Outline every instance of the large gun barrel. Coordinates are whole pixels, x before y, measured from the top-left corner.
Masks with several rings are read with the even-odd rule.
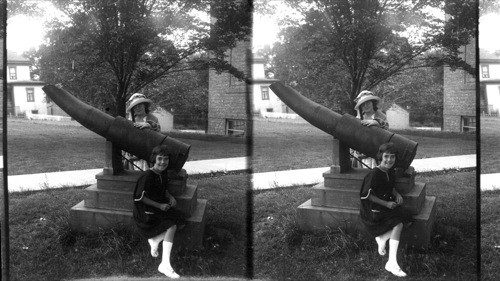
[[[134,127],[132,122],[120,116],[113,117],[79,100],[67,91],[53,85],[46,85],[42,89],[50,98],[53,101],[70,116],[85,127],[110,141],[120,149],[128,152],[142,159],[149,161],[151,153],[154,147],[162,144],[167,146],[171,158],[169,164],[168,169],[181,170],[188,157],[190,145],[184,143],[155,131],[146,129],[142,130]]]
[[[405,169],[409,167],[416,154],[418,143],[384,129],[373,126],[369,127],[362,125],[360,120],[351,115],[347,114],[341,115],[306,98],[293,89],[278,82],[276,82],[270,85],[271,90],[288,106],[299,115],[311,124],[345,143],[350,147],[370,157],[375,158],[379,148],[383,143],[391,142],[395,144],[398,152],[398,158],[394,167]]]

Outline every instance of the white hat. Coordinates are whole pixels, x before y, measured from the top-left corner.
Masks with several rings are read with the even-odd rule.
[[[354,101],[357,102],[354,108],[356,110],[364,103],[367,101],[371,100],[375,100],[378,102],[382,101],[381,100],[380,98],[376,96],[370,91],[365,90],[361,92],[360,92],[357,97]]]
[[[128,105],[126,109],[127,112],[131,111],[132,108],[137,105],[141,103],[148,103],[149,105],[153,103],[152,102],[151,100],[146,98],[145,95],[138,93],[134,93],[129,99],[127,103],[128,103]]]

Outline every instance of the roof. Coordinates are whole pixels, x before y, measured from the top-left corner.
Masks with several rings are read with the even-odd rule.
[[[43,81],[29,80],[14,80],[6,82],[8,85],[17,86],[43,86],[47,84]]]
[[[16,52],[11,50],[7,50],[7,63],[10,64],[31,64],[30,60],[22,55],[21,55]]]
[[[480,49],[480,62],[496,62],[500,63],[500,51],[490,52],[488,50],[484,49]]]
[[[250,84],[254,85],[257,84],[273,84],[271,83],[282,81],[278,79],[266,78],[258,78],[256,79],[250,79]]]

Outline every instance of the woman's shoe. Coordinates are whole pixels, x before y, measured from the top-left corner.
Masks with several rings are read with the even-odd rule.
[[[390,272],[394,275],[400,277],[406,277],[407,275],[406,273],[402,271],[400,267],[396,264],[390,264],[389,262],[385,264],[385,269]]]
[[[161,264],[160,264],[158,268],[158,271],[162,273],[168,277],[172,279],[177,279],[181,277],[170,267],[170,268]]]

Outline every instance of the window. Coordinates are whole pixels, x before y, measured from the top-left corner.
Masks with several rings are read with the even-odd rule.
[[[27,98],[27,102],[33,102],[35,101],[34,96],[34,88],[26,88]]]
[[[273,112],[273,108],[267,108],[266,111],[269,112]]]
[[[269,100],[269,87],[265,86],[261,86],[261,90],[262,100]]]
[[[246,124],[245,120],[226,119],[226,134],[229,135],[240,136],[245,135]]]
[[[482,74],[482,78],[490,78],[489,73],[489,65],[483,65],[481,66]]]
[[[12,67],[9,67],[9,76],[11,80],[17,80],[17,73],[15,65],[14,67],[10,66]]]
[[[476,118],[472,116],[462,116],[462,132],[475,132],[476,128]]]

